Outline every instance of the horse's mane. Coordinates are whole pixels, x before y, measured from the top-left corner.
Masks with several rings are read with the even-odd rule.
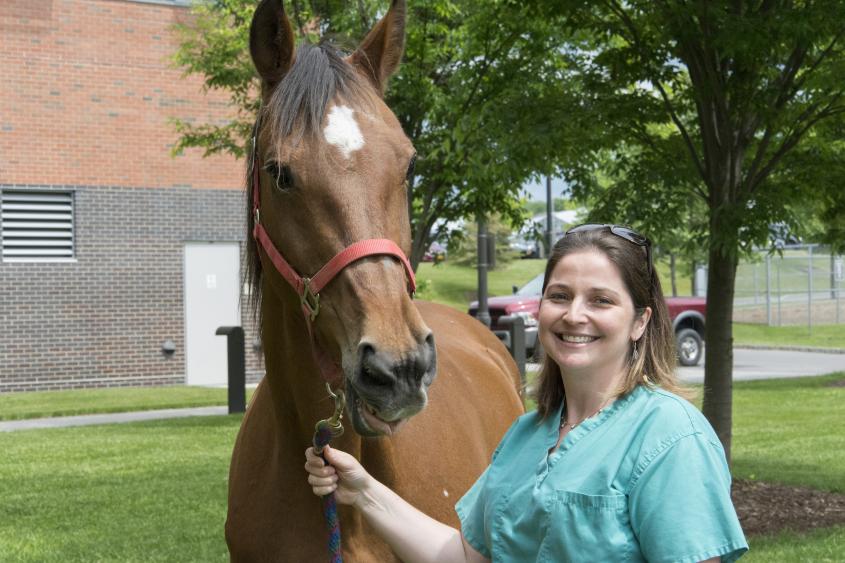
[[[319,131],[329,102],[338,94],[353,105],[366,104],[374,93],[354,68],[344,60],[342,53],[332,43],[322,42],[318,44],[303,44],[297,51],[291,68],[272,94],[266,104],[259,108],[256,129],[257,135],[258,124],[264,123],[270,127],[272,144],[278,156],[283,141],[293,137],[296,142]],[[260,314],[262,267],[253,235],[253,197],[252,170],[254,154],[247,159],[246,175],[247,247],[245,262],[245,281],[250,287],[249,303],[255,316]]]

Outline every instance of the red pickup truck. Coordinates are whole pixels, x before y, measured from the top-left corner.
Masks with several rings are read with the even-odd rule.
[[[529,354],[534,350],[537,340],[537,324],[542,286],[543,275],[542,273],[520,288],[514,287],[514,295],[488,298],[488,305],[491,318],[491,329],[510,349],[510,329],[506,324],[500,322],[500,318],[512,315],[522,317],[526,328],[526,347]],[[676,337],[679,363],[683,366],[696,366],[702,358],[705,317],[706,299],[699,297],[667,297],[666,301]],[[469,314],[477,317],[478,301],[470,303]]]

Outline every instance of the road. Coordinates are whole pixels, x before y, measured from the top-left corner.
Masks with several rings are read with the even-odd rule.
[[[845,371],[845,354],[791,351],[781,350],[765,350],[734,348],[734,367],[733,374],[734,380],[749,380],[820,375],[838,371]],[[704,376],[704,360],[696,367],[684,367],[678,368],[678,376],[685,383],[702,383]]]

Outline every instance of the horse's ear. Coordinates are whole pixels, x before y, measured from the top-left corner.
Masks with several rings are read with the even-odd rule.
[[[388,80],[398,67],[404,51],[405,34],[406,0],[392,0],[391,8],[369,33],[358,48],[349,58],[349,62],[367,76],[372,82],[378,92],[383,94]]]
[[[294,35],[288,18],[284,9],[283,0],[262,0],[254,14],[250,29],[250,53],[255,66],[264,83],[268,87],[266,91],[272,90],[283,78],[291,66],[294,56]]]

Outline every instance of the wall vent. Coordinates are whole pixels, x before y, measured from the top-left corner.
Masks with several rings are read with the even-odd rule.
[[[23,261],[27,262],[40,261],[66,261],[74,258],[74,221],[73,192],[7,190],[3,189],[0,193],[0,240],[2,244],[2,258],[3,262]]]

